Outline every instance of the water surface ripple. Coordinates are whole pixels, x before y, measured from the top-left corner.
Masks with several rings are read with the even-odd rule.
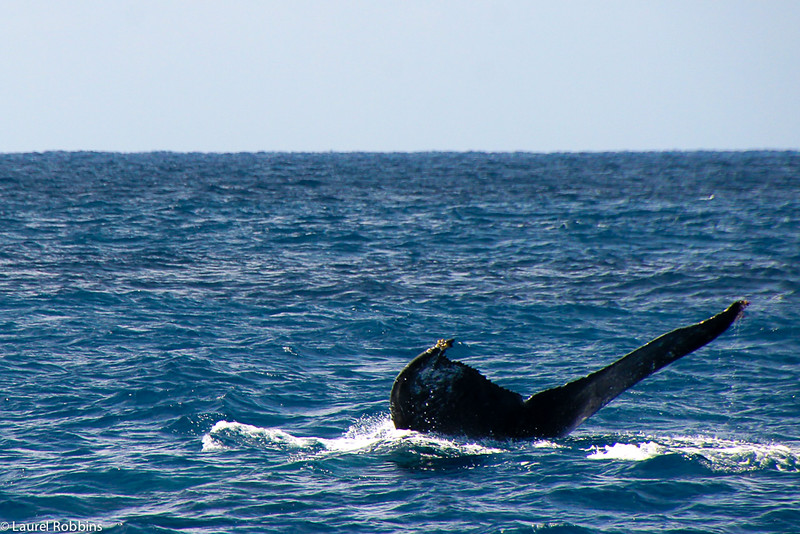
[[[800,158],[797,152],[700,153],[516,154],[452,153],[396,154],[171,154],[48,153],[0,155],[0,526],[20,529],[55,521],[113,532],[451,532],[562,533],[795,532],[800,522]],[[568,438],[551,441],[478,441],[395,431],[388,416],[388,393],[397,371],[442,336],[458,339],[450,355],[471,364],[505,387],[527,394],[585,375],[668,330],[707,318],[741,297],[752,301],[743,319],[712,344],[648,379],[603,409]]]

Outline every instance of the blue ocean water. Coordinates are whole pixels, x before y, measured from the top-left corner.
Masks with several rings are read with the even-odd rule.
[[[125,532],[321,532],[692,533],[800,532],[800,153],[796,152],[517,154],[449,153],[401,154],[144,154],[62,153],[0,154],[0,529]],[[449,353],[507,388],[528,395],[590,373],[664,332],[708,318],[741,297],[752,301],[744,316],[716,341],[633,387],[563,440],[485,441],[429,436],[392,428],[387,398],[393,379],[409,360],[444,336],[458,340]]]

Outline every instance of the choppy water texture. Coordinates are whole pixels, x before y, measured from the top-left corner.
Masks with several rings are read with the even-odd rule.
[[[557,154],[118,154],[60,153],[0,156],[0,521],[18,527],[49,521],[73,522],[114,532],[540,532],[557,533],[798,532],[800,518],[800,153]],[[568,438],[551,441],[473,441],[394,430],[388,415],[388,394],[395,375],[411,358],[444,336],[458,339],[449,356],[469,363],[503,386],[527,395],[587,374],[668,330],[707,318],[741,297],[752,301],[743,319],[716,341],[641,383],[603,409]]]

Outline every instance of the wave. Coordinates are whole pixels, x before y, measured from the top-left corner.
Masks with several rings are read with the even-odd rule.
[[[614,436],[612,444],[598,444],[598,438],[592,438],[588,447],[585,439],[568,438],[563,441],[468,441],[395,428],[389,416],[385,415],[361,418],[338,438],[299,437],[279,428],[265,428],[233,421],[218,421],[202,438],[202,452],[210,452],[231,449],[251,448],[291,454],[293,459],[313,459],[345,454],[410,455],[418,459],[458,459],[467,461],[489,456],[542,454],[544,450],[554,451],[563,450],[568,457],[578,453],[590,460],[632,462],[641,462],[674,455],[702,464],[714,471],[725,472],[739,472],[761,470],[800,472],[800,445],[766,444],[704,436],[675,437],[635,436]]]
[[[668,455],[678,455],[689,459],[698,460],[714,471],[736,472],[774,469],[779,471],[800,472],[800,446],[792,446],[775,443],[762,444],[743,441],[700,436],[686,437],[657,437],[649,436],[644,438],[631,437],[631,443],[622,441],[608,445],[594,445],[587,450],[589,459],[595,460],[644,461]]]
[[[407,430],[399,430],[395,428],[390,418],[385,416],[363,418],[350,427],[344,435],[338,438],[304,437],[297,437],[279,428],[264,428],[236,422],[218,421],[202,439],[202,450],[206,452],[229,448],[252,447],[317,455],[324,455],[334,453],[354,453],[387,452],[410,449],[441,457],[456,457],[489,455],[504,452],[502,449],[474,442],[464,442]]]

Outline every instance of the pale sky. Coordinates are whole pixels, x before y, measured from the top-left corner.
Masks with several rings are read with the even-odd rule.
[[[696,149],[800,149],[800,0],[469,1],[323,0],[244,1],[0,0],[0,152],[59,150],[148,151],[418,151],[433,150],[532,151],[537,152]]]

